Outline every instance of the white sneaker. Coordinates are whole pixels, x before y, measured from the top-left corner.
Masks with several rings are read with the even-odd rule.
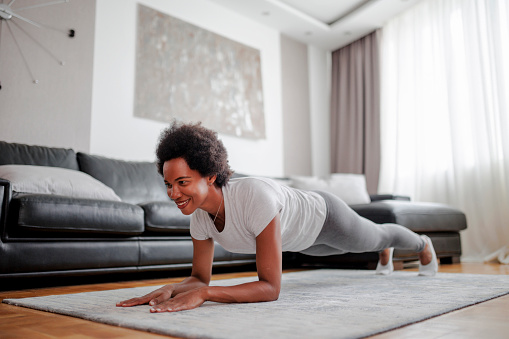
[[[393,256],[394,248],[389,248],[390,255],[389,256],[389,260],[387,264],[386,265],[382,265],[380,261],[378,263],[376,269],[376,274],[379,275],[389,275],[394,271],[393,260]]]
[[[428,245],[430,250],[432,254],[432,259],[430,263],[426,265],[421,265],[423,264],[419,263],[419,276],[433,276],[437,273],[438,269],[438,262],[434,248],[431,240],[428,236],[424,235],[421,235],[421,238],[425,240]]]

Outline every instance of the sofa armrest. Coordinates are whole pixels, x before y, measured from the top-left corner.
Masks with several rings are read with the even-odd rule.
[[[384,200],[392,200],[409,201],[411,200],[410,197],[406,196],[399,195],[385,194],[378,194],[374,195],[370,195],[371,202],[379,201]]]
[[[12,190],[11,181],[1,178],[0,179],[0,233],[3,239],[4,238],[6,229],[7,218],[7,214],[12,196]]]

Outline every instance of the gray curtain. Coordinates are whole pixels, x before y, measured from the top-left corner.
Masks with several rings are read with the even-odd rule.
[[[369,194],[377,193],[380,165],[380,72],[379,47],[380,31],[377,31],[355,42],[332,53],[331,140],[331,173],[348,173],[365,174]]]

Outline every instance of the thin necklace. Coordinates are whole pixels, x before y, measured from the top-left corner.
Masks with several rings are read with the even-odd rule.
[[[213,220],[214,225],[216,220],[216,219],[218,215],[220,209],[222,205],[224,197],[222,195],[222,199],[218,209],[215,216]]]

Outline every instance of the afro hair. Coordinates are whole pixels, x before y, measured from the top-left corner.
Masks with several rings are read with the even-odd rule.
[[[170,126],[162,131],[156,151],[158,172],[163,176],[163,167],[165,162],[177,158],[183,158],[187,163],[190,169],[198,171],[203,176],[216,175],[216,184],[220,187],[224,186],[228,181],[233,172],[229,167],[227,151],[222,142],[218,137],[217,133],[202,126],[201,123],[180,123],[174,120]]]

